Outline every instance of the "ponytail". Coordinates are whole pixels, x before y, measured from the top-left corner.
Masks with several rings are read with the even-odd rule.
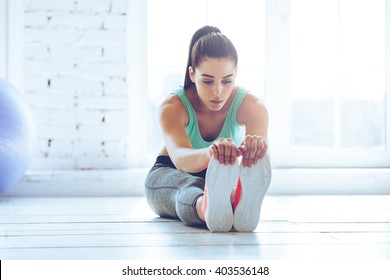
[[[192,37],[189,47],[188,57],[185,75],[184,84],[184,89],[187,89],[193,86],[194,84],[191,80],[189,74],[189,67],[192,66],[193,58],[192,56],[193,48],[196,42],[202,37],[207,34],[214,33],[221,33],[221,32],[218,28],[210,26],[205,26],[196,31]]]

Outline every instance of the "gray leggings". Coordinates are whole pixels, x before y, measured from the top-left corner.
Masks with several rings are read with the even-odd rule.
[[[203,195],[205,182],[204,177],[206,170],[199,173],[193,174],[188,173],[177,170],[168,156],[159,156],[156,162],[146,177],[145,186],[145,192],[147,201],[151,209],[159,216],[164,217],[179,219],[185,224],[195,226],[204,226],[205,222],[199,218],[196,209],[196,202],[199,197]]]

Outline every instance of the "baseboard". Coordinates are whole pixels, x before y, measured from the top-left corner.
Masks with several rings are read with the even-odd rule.
[[[144,168],[135,168],[126,170],[97,170],[75,171],[33,171],[27,172],[26,176],[13,188],[4,193],[4,196],[35,196],[39,197],[44,196],[130,196],[144,196],[144,182],[148,169]]]
[[[73,171],[29,171],[26,175],[17,185],[6,192],[2,196],[25,196],[29,197],[54,196],[144,196],[144,181],[149,168],[135,168],[126,170],[103,170]],[[390,195],[390,169],[274,169],[273,172],[271,185],[268,192],[269,195],[386,195]]]
[[[298,195],[300,194],[311,195],[390,195],[390,168],[328,168],[324,169],[320,168],[312,169],[277,169],[273,170],[273,177],[270,189],[270,193],[277,195]]]

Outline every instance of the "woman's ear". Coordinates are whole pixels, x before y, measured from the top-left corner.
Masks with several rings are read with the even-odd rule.
[[[192,82],[195,83],[195,69],[192,68],[192,66],[189,66],[189,76]]]

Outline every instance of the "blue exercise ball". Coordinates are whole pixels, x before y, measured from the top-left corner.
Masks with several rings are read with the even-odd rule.
[[[32,159],[35,140],[35,128],[31,112],[29,107],[25,101],[23,95],[14,87],[9,83],[0,78],[0,192],[3,192],[12,187],[23,177]]]

